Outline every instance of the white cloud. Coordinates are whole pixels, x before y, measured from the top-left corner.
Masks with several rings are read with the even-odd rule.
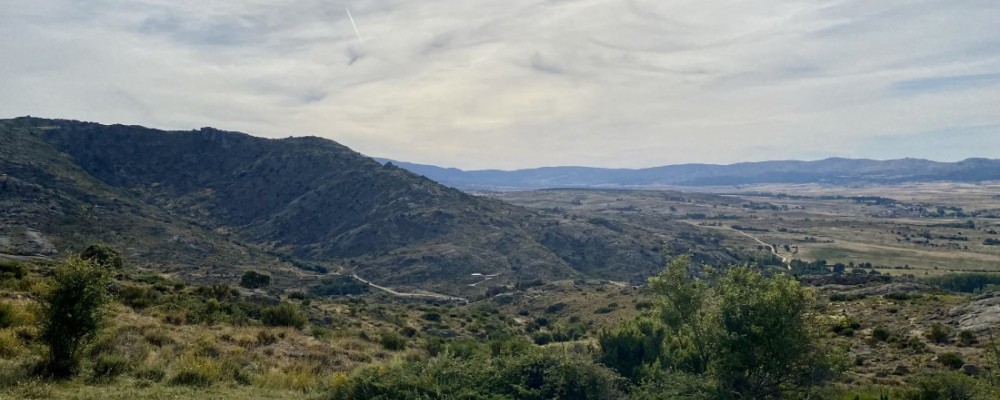
[[[311,134],[335,139],[364,153],[410,161],[469,168],[580,165],[639,167],[681,162],[723,162],[832,155],[878,157],[914,156],[941,159],[994,155],[974,140],[942,150],[941,141],[956,132],[975,131],[979,139],[1000,125],[1000,4],[993,1],[753,1],[662,0],[360,1],[292,0],[281,1],[107,0],[15,0],[0,10],[0,75],[0,116],[32,115],[139,124],[178,129],[212,126],[266,136]],[[365,40],[359,42],[344,10],[349,7]]]

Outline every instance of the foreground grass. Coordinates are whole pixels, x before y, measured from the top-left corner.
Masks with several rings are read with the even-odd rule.
[[[30,372],[46,354],[38,340],[37,297],[45,288],[41,273],[0,281],[0,395],[0,399],[131,399],[135,398],[216,399],[324,398],[344,392],[344,387],[384,384],[376,378],[395,367],[403,383],[424,381],[425,365],[444,365],[441,360],[481,352],[505,354],[510,350],[490,338],[516,337],[529,354],[568,345],[572,354],[596,351],[595,333],[646,312],[657,304],[647,289],[606,282],[565,281],[547,284],[468,305],[393,300],[370,295],[358,298],[307,298],[272,292],[258,305],[262,292],[248,294],[217,287],[189,287],[159,278],[142,277],[120,281],[120,294],[108,311],[113,317],[85,354],[78,377],[64,382],[39,379]],[[847,370],[824,391],[823,399],[873,398],[888,392],[891,399],[904,398],[928,375],[943,374],[955,386],[986,390],[985,380],[954,376],[959,365],[942,362],[944,355],[990,369],[985,344],[990,338],[984,334],[969,337],[974,341],[963,344],[961,331],[949,330],[937,341],[928,334],[935,325],[949,325],[948,309],[968,303],[968,294],[925,293],[902,297],[877,295],[823,302],[821,341],[844,350],[849,356]],[[309,318],[302,326],[266,326],[254,313],[279,302]],[[457,368],[463,376],[494,361],[488,357]],[[975,398],[1000,398],[976,392]]]
[[[107,384],[93,384],[80,380],[64,382],[27,381],[0,391],[0,399],[20,399],[91,400],[174,399],[208,399],[231,400],[283,399],[314,398],[319,396],[306,394],[300,391],[263,388],[254,386],[220,385],[205,388],[197,387],[170,386],[158,384],[151,384],[147,381],[135,380],[122,380]]]

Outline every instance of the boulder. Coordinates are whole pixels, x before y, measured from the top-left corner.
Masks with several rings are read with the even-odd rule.
[[[977,376],[979,375],[981,371],[979,367],[973,364],[964,364],[961,368],[961,372],[967,375],[973,376]]]

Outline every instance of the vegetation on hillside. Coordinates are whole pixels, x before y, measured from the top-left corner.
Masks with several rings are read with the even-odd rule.
[[[382,300],[371,303],[355,296],[319,298],[298,291],[264,299],[224,285],[190,286],[127,267],[115,275],[106,265],[73,257],[55,265],[6,263],[5,269],[23,273],[4,275],[0,284],[7,296],[0,309],[0,394],[62,398],[71,393],[93,393],[84,397],[170,396],[175,397],[263,397],[302,396],[333,399],[675,399],[870,398],[922,399],[927,398],[986,399],[994,392],[987,378],[998,371],[991,370],[979,378],[947,373],[916,375],[908,387],[844,386],[844,370],[864,361],[847,355],[842,340],[859,335],[867,322],[843,321],[832,326],[822,299],[811,289],[776,271],[738,266],[720,270],[705,269],[684,257],[676,258],[641,291],[595,292],[611,302],[590,311],[607,308],[617,312],[620,299],[639,294],[630,319],[593,326],[574,315],[567,319],[563,313],[577,306],[551,302],[531,324],[523,325],[492,304],[504,304],[511,292],[467,306]],[[927,331],[926,338],[899,338],[893,329],[877,328],[870,333],[871,344],[896,343],[909,351],[929,352],[931,346],[978,346],[976,336],[939,326]],[[940,351],[935,362],[943,372],[963,367],[968,355],[960,351]],[[538,345],[531,332],[563,332],[574,325],[580,329],[554,343]],[[87,314],[54,312],[73,304]],[[866,299],[837,303],[861,305]],[[537,295],[553,290],[539,287]]]

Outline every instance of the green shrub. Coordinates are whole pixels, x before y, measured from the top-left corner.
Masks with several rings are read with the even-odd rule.
[[[306,323],[307,319],[303,312],[297,307],[289,303],[284,302],[276,306],[267,307],[261,310],[261,320],[264,325],[269,326],[287,326],[302,329]]]
[[[855,331],[861,328],[861,324],[857,321],[849,318],[844,320],[836,322],[830,329],[835,333],[841,336],[852,337]]]
[[[21,354],[23,347],[16,333],[11,329],[0,329],[0,359],[4,359],[13,358]]]
[[[310,331],[310,334],[314,337],[318,339],[325,339],[329,338],[332,334],[331,330],[324,327],[318,326],[313,326]]]
[[[81,253],[80,258],[84,260],[90,261],[98,265],[114,270],[121,270],[124,266],[124,260],[120,252],[107,245],[99,244],[95,244],[88,247]]]
[[[259,346],[268,346],[277,343],[279,339],[275,334],[267,330],[258,331],[256,342]]]
[[[179,385],[203,387],[210,386],[216,379],[210,375],[206,374],[201,371],[193,370],[188,370],[186,371],[180,371],[170,379],[168,383],[172,385]]]
[[[398,351],[406,349],[407,340],[403,337],[393,332],[383,331],[380,336],[379,343],[387,350],[394,351]]]
[[[545,313],[550,314],[555,314],[560,312],[565,309],[568,305],[565,303],[561,302],[550,305],[546,308]]]
[[[635,309],[640,311],[645,310],[651,309],[655,307],[655,304],[652,302],[647,300],[643,300],[641,301],[637,301],[634,305]]]
[[[25,318],[18,308],[12,304],[4,302],[5,303],[0,303],[0,329],[25,325]]]
[[[367,293],[370,289],[369,285],[361,282],[350,276],[342,275],[337,275],[325,278],[318,284],[309,288],[309,293],[318,296],[332,296],[357,295]]]
[[[673,400],[677,399],[692,400],[708,400],[725,399],[730,398],[719,391],[716,383],[704,376],[673,371],[657,370],[651,372],[649,377],[643,380],[642,384],[633,388],[630,393],[629,400]]]
[[[609,370],[597,364],[584,354],[540,350],[517,354],[505,354],[490,358],[477,357],[461,358],[442,356],[423,361],[360,368],[344,381],[335,384],[329,398],[336,400],[385,399],[413,400],[420,399],[505,399],[512,398],[542,400],[547,399],[612,399],[621,398],[622,379]]]
[[[892,334],[886,329],[882,327],[875,327],[872,331],[872,339],[883,342],[887,341]]]
[[[489,388],[482,395],[497,394],[518,398],[541,399],[610,399],[622,396],[620,391],[624,384],[623,379],[610,370],[594,362],[589,356],[576,352],[548,351],[532,351],[522,355],[496,358],[492,374],[493,378],[487,380],[483,386]]]
[[[908,293],[902,292],[892,292],[884,295],[883,294],[883,298],[891,300],[904,301],[909,300],[914,297]]]
[[[27,275],[27,268],[23,265],[17,263],[11,262],[0,262],[0,280],[9,279],[21,279]]]
[[[401,332],[404,336],[412,338],[412,337],[416,336],[417,332],[415,328],[408,326],[401,328]]]
[[[422,319],[432,322],[439,322],[443,319],[442,318],[440,314],[435,312],[429,312],[422,315]]]
[[[927,333],[926,335],[928,339],[935,343],[948,343],[951,333],[951,329],[939,323],[935,323]]]
[[[166,375],[166,373],[162,368],[154,367],[148,368],[142,368],[134,372],[134,376],[139,379],[143,379],[148,380],[155,382],[159,382],[163,380]]]
[[[105,306],[110,297],[107,290],[110,280],[110,271],[102,265],[76,258],[65,261],[56,272],[53,281],[53,289],[43,298],[42,307],[43,322],[41,338],[49,349],[46,367],[48,373],[60,377],[72,375],[78,367],[82,349],[104,325],[105,313]]]
[[[959,344],[963,346],[970,346],[974,345],[978,343],[978,339],[975,333],[971,331],[967,330],[963,330],[959,332],[958,339]]]
[[[914,389],[902,397],[907,400],[971,400],[976,398],[978,390],[978,386],[976,380],[970,377],[957,373],[943,373],[939,374],[918,377],[913,384]]]
[[[658,361],[662,353],[664,340],[666,339],[666,328],[660,324],[650,320],[644,320],[636,322],[627,323],[610,330],[602,330],[598,338],[600,346],[600,356],[599,361],[606,366],[616,371],[637,384],[642,377],[640,371],[645,367]]]
[[[162,296],[160,292],[149,287],[132,285],[126,285],[119,290],[118,298],[122,303],[136,310],[141,310],[157,304]]]
[[[906,349],[915,354],[923,353],[927,351],[927,346],[920,338],[915,336],[911,336],[899,341],[896,345],[901,349]]]
[[[131,367],[129,360],[123,356],[114,354],[100,354],[94,362],[92,368],[94,379],[111,379],[129,371]]]
[[[947,367],[953,369],[958,369],[962,367],[965,363],[960,353],[954,352],[948,352],[937,355],[938,362]]]
[[[250,289],[255,289],[265,287],[271,284],[271,277],[268,275],[258,273],[254,271],[246,271],[241,277],[240,286]]]
[[[186,357],[178,363],[179,371],[167,382],[172,385],[178,385],[202,387],[206,387],[221,379],[222,375],[222,367],[220,363],[212,359],[196,357]]]

